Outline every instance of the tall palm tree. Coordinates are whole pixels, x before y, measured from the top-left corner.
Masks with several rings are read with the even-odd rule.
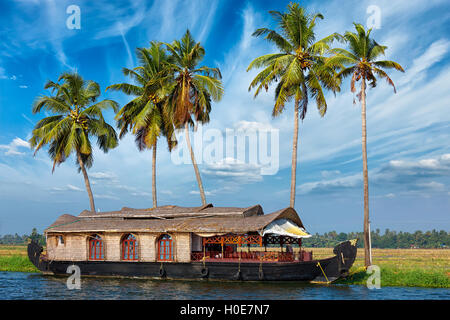
[[[366,140],[367,136],[366,123],[366,80],[372,88],[376,86],[377,76],[386,79],[389,84],[393,86],[394,94],[396,91],[395,86],[392,80],[383,69],[395,69],[404,72],[400,64],[393,61],[381,60],[377,60],[380,55],[384,55],[386,47],[378,44],[375,40],[370,37],[371,29],[366,32],[363,25],[354,23],[356,33],[348,31],[343,37],[344,41],[348,44],[349,50],[338,48],[331,50],[335,54],[327,60],[329,64],[334,66],[341,65],[341,70],[336,76],[340,79],[347,77],[351,75],[351,90],[354,94],[356,90],[355,83],[361,80],[361,90],[357,95],[361,102],[362,134],[362,147],[363,169],[364,191],[364,234],[365,256],[365,266],[371,265],[369,242],[369,201],[367,153],[367,145]]]
[[[251,62],[246,71],[263,67],[262,71],[254,78],[249,87],[249,91],[256,87],[255,98],[264,88],[267,92],[269,86],[274,82],[278,82],[275,91],[275,102],[272,113],[273,117],[279,116],[284,110],[286,102],[294,99],[294,126],[290,198],[290,207],[294,207],[295,202],[298,136],[299,118],[303,121],[306,115],[310,97],[315,100],[319,113],[323,118],[327,110],[327,105],[325,97],[325,89],[335,92],[339,90],[339,82],[334,76],[334,68],[325,64],[325,54],[330,49],[329,44],[334,40],[338,38],[338,34],[333,34],[316,42],[315,29],[317,18],[324,19],[321,14],[311,15],[296,3],[290,3],[288,7],[288,12],[269,11],[278,25],[279,31],[263,28],[257,29],[252,36],[263,37],[276,46],[279,52],[261,56]]]
[[[123,68],[124,74],[131,77],[137,84],[122,83],[109,86],[106,89],[118,90],[130,95],[137,96],[133,100],[126,104],[116,115],[117,125],[120,130],[119,138],[122,138],[129,130],[135,135],[135,139],[137,146],[140,151],[147,149],[153,149],[152,162],[152,189],[153,207],[157,208],[156,173],[156,163],[157,141],[161,135],[166,137],[168,145],[169,151],[176,145],[176,141],[174,133],[174,128],[170,118],[164,107],[165,101],[172,85],[166,65],[170,59],[161,43],[155,42],[151,42],[149,48],[139,48],[135,51],[141,65],[133,69]]]
[[[184,127],[186,140],[190,154],[201,196],[202,204],[206,205],[206,199],[201,178],[192,148],[190,143],[189,132],[189,126],[194,126],[195,123],[205,123],[209,122],[209,114],[211,110],[211,100],[216,102],[220,100],[223,94],[223,87],[221,81],[221,74],[219,68],[212,68],[204,66],[198,66],[205,54],[204,48],[192,38],[188,29],[180,41],[176,40],[171,44],[166,45],[174,61],[168,64],[173,76],[175,84],[168,96],[168,101],[167,105],[173,118],[173,122],[176,128],[180,129]]]
[[[53,173],[55,166],[62,163],[74,152],[79,172],[82,172],[89,197],[91,211],[95,212],[94,200],[86,168],[90,168],[93,164],[92,147],[90,138],[97,137],[97,145],[102,151],[107,152],[118,145],[118,140],[114,128],[106,123],[101,111],[111,108],[117,113],[118,105],[114,100],[104,100],[96,102],[101,93],[100,86],[94,81],[85,81],[78,73],[63,73],[56,82],[48,81],[44,88],[51,89],[53,95],[38,97],[33,105],[32,112],[36,114],[43,110],[53,114],[39,121],[32,132],[32,137],[29,141],[36,152],[49,143],[48,153],[53,161]]]

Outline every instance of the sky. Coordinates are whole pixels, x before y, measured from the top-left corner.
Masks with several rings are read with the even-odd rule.
[[[40,233],[64,213],[76,215],[90,206],[82,175],[77,172],[73,156],[52,172],[52,163],[45,148],[34,155],[28,144],[34,126],[45,114],[31,114],[32,103],[38,96],[49,94],[43,87],[48,80],[56,81],[63,71],[77,71],[86,79],[98,82],[102,90],[101,99],[113,99],[123,106],[132,98],[121,93],[105,91],[107,85],[129,81],[122,73],[122,67],[136,67],[135,47],[147,47],[152,40],[170,42],[181,37],[187,28],[207,52],[201,65],[220,68],[224,87],[224,98],[212,106],[211,121],[195,132],[224,133],[228,130],[273,130],[276,141],[268,143],[279,162],[275,174],[261,174],[262,164],[247,161],[251,144],[247,144],[245,159],[215,153],[214,161],[200,163],[200,169],[208,202],[218,206],[244,207],[259,204],[269,213],[289,206],[293,124],[293,103],[289,103],[280,117],[272,118],[273,89],[255,97],[247,88],[259,70],[245,71],[251,61],[261,55],[276,52],[276,48],[261,38],[252,37],[252,33],[260,27],[277,28],[268,11],[273,10],[285,11],[289,1],[194,0],[142,1],[11,0],[0,3],[0,234],[29,233],[35,226]],[[367,91],[368,156],[371,228],[413,232],[417,230],[450,230],[450,38],[450,4],[447,0],[371,1],[331,1],[301,1],[308,11],[323,14],[324,19],[317,22],[317,40],[334,32],[342,33],[353,28],[353,22],[375,26],[372,35],[380,44],[388,46],[385,58],[401,63],[406,72],[390,71],[397,93],[382,79],[375,88]],[[327,93],[327,114],[321,118],[314,103],[310,102],[305,120],[300,123],[296,199],[295,207],[309,233],[363,231],[363,205],[360,104],[355,103],[348,78],[338,94]],[[120,140],[118,147],[106,154],[95,148],[94,165],[88,171],[97,207],[100,211],[118,210],[123,207],[148,208],[152,206],[151,187],[151,151],[138,152],[131,134]],[[162,139],[159,145],[157,159],[158,205],[200,206],[201,202],[192,164],[177,160],[185,142],[180,132],[178,149],[171,155]],[[79,29],[73,17],[72,5],[79,7]],[[109,110],[104,117],[114,125],[114,114]],[[202,156],[202,150],[194,140],[197,158]]]

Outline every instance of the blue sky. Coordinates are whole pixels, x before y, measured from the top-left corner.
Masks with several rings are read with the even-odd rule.
[[[52,164],[45,150],[34,156],[27,145],[33,126],[44,115],[31,113],[31,105],[36,97],[47,92],[42,88],[47,80],[56,80],[61,72],[76,69],[84,78],[99,82],[103,91],[110,84],[125,81],[120,69],[136,65],[134,48],[147,46],[150,40],[171,41],[181,37],[187,27],[206,50],[204,65],[220,67],[226,92],[221,102],[214,104],[210,123],[203,128],[222,130],[247,126],[279,129],[280,169],[276,175],[261,175],[253,168],[241,163],[224,161],[200,167],[208,201],[217,206],[248,206],[261,203],[266,213],[288,206],[289,200],[293,113],[291,104],[279,118],[272,119],[273,91],[263,93],[255,99],[246,89],[257,72],[246,72],[246,68],[255,57],[276,51],[267,43],[250,35],[259,27],[275,27],[268,10],[285,10],[288,1],[114,1],[16,0],[0,2],[0,234],[29,232],[35,226],[40,232],[63,213],[77,214],[90,206],[82,179],[71,158],[51,173]],[[409,231],[437,229],[450,231],[450,75],[449,2],[444,0],[376,1],[381,13],[381,27],[371,34],[380,43],[388,46],[385,57],[399,62],[405,69],[406,73],[390,72],[397,88],[397,94],[383,81],[368,91],[368,145],[371,219],[373,228]],[[321,119],[314,105],[310,104],[306,120],[300,125],[296,207],[307,229],[313,233],[333,230],[346,232],[362,230],[363,215],[360,105],[354,103],[347,80],[337,96],[327,94],[328,112]],[[151,152],[138,152],[132,137],[126,136],[118,147],[107,154],[94,150],[95,164],[89,171],[97,208],[103,211],[119,209],[124,206],[140,208],[151,207]],[[171,204],[196,206],[201,204],[192,166],[188,164],[175,165],[163,143],[158,152],[158,205]],[[373,1],[301,1],[310,11],[323,13],[325,19],[318,22],[318,38],[352,29],[353,21],[365,24],[369,16],[366,11]],[[66,8],[77,4],[81,11],[81,29],[68,30]],[[114,99],[122,105],[130,98],[122,94],[106,92],[101,97]],[[112,123],[114,114],[109,113],[105,115]]]

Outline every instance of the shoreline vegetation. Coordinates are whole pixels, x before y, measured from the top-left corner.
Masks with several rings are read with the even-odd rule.
[[[406,287],[450,288],[450,249],[381,249],[373,248],[373,264],[380,267],[381,275],[381,287],[389,287],[393,286]],[[22,272],[37,273],[39,272],[29,260],[27,254],[27,247],[24,245],[0,245],[0,272]],[[364,251],[359,249],[357,257],[348,277],[334,282],[335,284],[350,285],[366,285],[368,279],[370,275],[366,273],[364,265]],[[304,248],[304,250],[313,251],[313,257],[318,259],[327,257],[333,255],[332,248]]]

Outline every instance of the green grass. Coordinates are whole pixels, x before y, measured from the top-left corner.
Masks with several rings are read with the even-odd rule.
[[[2,255],[1,257],[0,255],[0,271],[21,272],[39,272],[39,271],[30,261],[27,256],[21,255],[14,255],[6,256]]]
[[[380,283],[381,287],[386,286],[417,287],[440,288],[450,288],[450,280],[449,276],[439,271],[431,270],[427,270],[416,268],[401,269],[390,266],[380,266]],[[360,267],[358,268],[352,268],[350,272],[350,276],[345,279],[341,279],[334,283],[353,285],[367,285],[367,281],[370,276],[365,270],[366,269]]]
[[[450,288],[450,249],[379,249],[375,248],[373,251],[373,264],[380,267],[381,274],[380,279],[381,283],[381,287],[386,286],[419,287]],[[365,285],[370,275],[366,273],[364,266],[364,250],[358,249],[357,256],[353,266],[350,271],[351,275],[346,279],[342,279],[335,283],[354,285]],[[332,256],[332,248],[309,248],[313,253],[313,257],[319,259]]]

